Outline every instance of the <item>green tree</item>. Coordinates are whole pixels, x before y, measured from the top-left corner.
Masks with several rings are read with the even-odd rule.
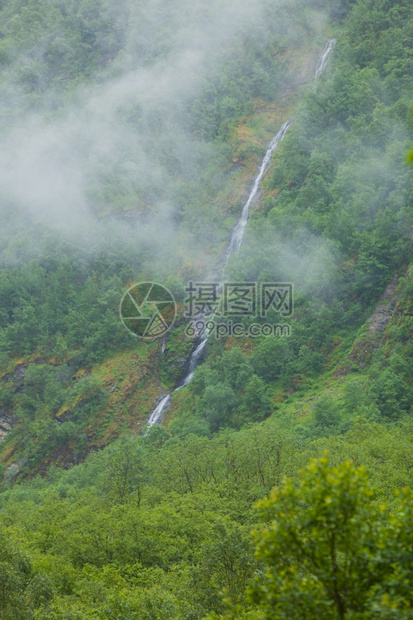
[[[31,558],[10,539],[9,534],[0,526],[0,620],[31,620],[35,609],[44,608],[52,598],[53,594],[52,582],[47,575],[33,572]]]
[[[124,438],[119,442],[109,447],[107,456],[106,471],[102,479],[103,487],[116,502],[125,503],[133,492],[136,496],[139,507],[142,497],[143,487],[147,474],[147,470],[143,448],[136,439],[130,438]]]
[[[331,396],[327,395],[323,395],[315,404],[313,410],[315,426],[320,431],[332,430],[337,429],[340,423],[340,415],[337,406]]]
[[[409,393],[407,384],[402,377],[390,368],[386,368],[381,370],[380,374],[373,380],[370,388],[372,399],[374,400],[383,416],[393,419],[399,417],[402,411],[408,410],[409,406]]]
[[[245,387],[243,400],[245,411],[244,417],[246,422],[253,422],[258,421],[268,416],[271,410],[271,402],[269,396],[268,398],[266,387],[263,380],[256,375],[252,375]]]
[[[347,462],[336,467],[330,467],[328,456],[311,462],[301,475],[298,486],[287,480],[258,505],[266,526],[256,531],[257,559],[266,565],[266,571],[258,576],[248,595],[252,604],[257,606],[257,613],[251,617],[269,620],[288,619],[323,619],[412,618],[412,601],[413,570],[411,561],[413,552],[413,531],[411,527],[413,508],[413,494],[409,489],[400,494],[395,512],[388,514],[385,506],[376,506],[366,471]]]
[[[206,387],[202,400],[203,414],[210,425],[211,431],[215,432],[222,426],[224,426],[229,423],[230,416],[237,402],[235,394],[232,388],[228,385],[224,383],[220,383],[216,385],[210,385]]]

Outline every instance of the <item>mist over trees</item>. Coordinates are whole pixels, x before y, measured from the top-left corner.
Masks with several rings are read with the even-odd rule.
[[[0,620],[199,620],[235,620],[411,618],[412,403],[412,316],[411,240],[412,172],[405,159],[412,144],[412,8],[410,0],[211,0],[119,0],[0,0]],[[242,247],[228,262],[226,277],[233,282],[293,282],[295,295],[290,337],[210,339],[191,383],[176,393],[161,425],[143,431],[154,405],[179,382],[194,343],[184,336],[183,301],[186,282],[215,274],[268,142],[288,118],[293,122],[271,163],[253,208]],[[178,322],[163,343],[137,341],[121,326],[118,302],[131,283],[151,280],[165,284],[178,299]],[[327,39],[337,40],[324,73],[314,80],[315,66]],[[257,322],[279,322],[274,311]]]

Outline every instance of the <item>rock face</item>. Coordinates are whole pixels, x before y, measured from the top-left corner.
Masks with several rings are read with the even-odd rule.
[[[12,386],[14,386],[14,394],[22,391],[27,370],[27,366],[23,364],[17,364],[12,372],[3,376],[0,380],[3,383],[8,383],[12,380]],[[12,411],[7,408],[0,410],[0,443],[4,441],[7,436],[17,424],[19,419],[12,415]]]
[[[12,483],[15,481],[21,470],[27,462],[27,459],[21,458],[11,464],[6,468],[4,476],[4,481],[7,483]]]
[[[380,301],[369,320],[369,332],[376,334],[384,331],[385,328],[391,319],[397,302],[396,297],[396,292],[398,281],[397,275],[389,285],[388,285],[380,299]]]
[[[380,341],[383,336],[383,332],[393,316],[397,303],[396,292],[399,276],[395,276],[391,283],[387,286],[380,299],[374,311],[367,322],[368,330],[362,339],[356,342],[348,358],[353,362],[356,363],[363,369],[370,363],[374,352],[380,345]]]
[[[16,391],[20,391],[21,390],[23,386],[26,373],[27,367],[22,364],[17,364],[14,371],[13,377],[16,390]]]
[[[0,411],[0,442],[4,441],[4,440],[11,431],[18,421],[14,416],[7,415]]]

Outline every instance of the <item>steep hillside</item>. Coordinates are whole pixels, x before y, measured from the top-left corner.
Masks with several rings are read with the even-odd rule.
[[[323,11],[309,7],[300,17],[293,6],[281,8],[273,25],[260,21],[224,46],[225,59],[203,60],[207,86],[200,90],[187,113],[187,122],[195,123],[190,135],[184,135],[189,158],[203,156],[202,175],[195,162],[181,162],[181,169],[170,171],[175,194],[171,208],[160,220],[154,212],[164,199],[147,199],[148,217],[141,217],[138,190],[133,190],[138,210],[125,210],[118,200],[109,199],[112,215],[92,223],[89,218],[97,205],[88,204],[83,215],[74,209],[73,232],[62,219],[44,221],[44,213],[26,196],[15,196],[15,186],[5,188],[10,200],[3,207],[4,228],[14,233],[4,237],[0,292],[2,300],[1,347],[2,365],[0,399],[3,439],[0,457],[10,472],[31,475],[45,471],[50,464],[69,466],[129,430],[141,432],[159,397],[179,379],[194,343],[184,335],[186,321],[181,316],[177,327],[167,339],[165,355],[161,355],[161,343],[141,343],[129,335],[119,321],[119,302],[126,289],[135,282],[154,279],[168,285],[181,304],[188,279],[203,276],[220,258],[267,143],[310,86],[320,54],[328,34]],[[63,126],[78,130],[71,122],[75,84],[70,96],[61,91],[61,83],[53,79],[43,87],[58,96],[57,122],[43,118],[50,103],[46,98],[38,115],[46,130],[59,137]],[[85,52],[84,59],[91,63],[83,78],[95,97],[96,82],[103,82],[108,94],[114,79],[107,68],[93,74],[93,57]],[[230,98],[245,97],[219,116],[211,107],[209,91],[220,83],[213,105]],[[157,140],[162,151],[166,140],[178,140],[179,126],[171,137],[168,129],[157,123]],[[122,71],[130,79],[123,55],[105,60],[112,71]],[[72,152],[76,148],[69,143],[71,155],[82,157],[90,179],[95,174],[87,151]],[[33,134],[35,154],[51,157],[37,133]],[[48,54],[37,59],[38,71],[50,76]],[[44,30],[55,32],[57,13],[45,16]],[[18,60],[10,58],[2,77],[8,83]],[[193,142],[210,114],[209,131],[196,146]],[[122,120],[116,117],[115,139],[125,140]],[[249,75],[248,62],[254,61],[254,71],[261,76],[261,86]],[[83,95],[78,104],[86,115],[91,101]],[[70,20],[60,24],[68,38],[73,34]],[[250,89],[237,90],[237,82],[252,79]],[[121,106],[131,105],[132,92],[122,94]],[[135,126],[136,136],[142,138],[149,127]],[[175,59],[165,50],[171,71],[175,70]],[[241,59],[234,59],[242,40],[244,49]],[[296,25],[283,32],[283,19]],[[139,153],[123,152],[125,161]],[[15,149],[14,136],[9,134],[10,146]],[[14,112],[26,121],[24,110]],[[265,11],[277,10],[270,2]],[[193,175],[192,186],[185,174]],[[72,209],[65,201],[61,209]],[[186,98],[178,104],[189,106]],[[170,141],[172,150],[180,146]],[[103,214],[100,198],[98,211]],[[66,171],[59,166],[59,176]]]
[[[413,8],[410,0],[358,0],[338,2],[229,2],[119,2],[16,2],[0,3],[0,120],[2,127],[0,190],[2,227],[0,233],[0,620],[201,620],[365,620],[412,617],[413,494],[411,217],[413,169],[407,164],[412,143]],[[212,279],[208,276],[257,287],[276,283],[294,287],[294,312],[271,303],[266,316],[244,312],[234,317],[248,336],[208,337],[204,357],[188,384],[175,392],[161,424],[144,429],[155,404],[181,381],[194,345],[185,315],[185,286]],[[119,318],[119,301],[133,282],[161,281],[177,297],[178,319],[166,338],[145,342],[130,335]],[[274,156],[252,209],[241,248],[231,254],[222,277],[223,257],[268,143],[288,118],[292,123]],[[250,327],[288,323],[288,335],[252,337]],[[327,39],[337,39],[324,72],[314,79],[315,69]],[[214,313],[215,327],[226,318]]]
[[[231,256],[227,276],[231,282],[293,282],[295,289],[295,305],[290,338],[209,339],[209,358],[188,388],[188,406],[182,394],[170,413],[178,419],[184,409],[189,431],[194,418],[210,431],[226,425],[238,428],[245,422],[263,419],[272,411],[279,411],[284,400],[313,389],[325,375],[340,376],[375,368],[364,389],[372,414],[393,419],[410,411],[411,375],[408,310],[401,332],[406,338],[384,353],[378,352],[382,330],[393,316],[395,306],[394,289],[399,279],[405,277],[411,255],[412,174],[404,161],[410,143],[409,129],[412,59],[407,40],[411,25],[410,9],[400,4],[378,21],[370,37],[359,25],[363,22],[367,30],[371,16],[365,4],[355,7],[335,48],[333,64],[304,98],[266,179],[263,198],[250,221],[245,241],[239,253]],[[392,355],[403,357],[401,365],[396,362],[388,385],[393,401],[393,415],[382,402],[378,411],[375,405],[377,384],[373,379],[374,372],[383,373]],[[398,40],[405,42],[396,54],[390,33],[398,32]],[[395,57],[406,73],[395,79],[394,71]],[[367,321],[379,299],[391,298],[383,309],[382,301],[367,325]],[[376,56],[369,50],[379,40],[380,54]],[[245,374],[238,384],[234,364]],[[282,317],[275,313],[268,318],[279,324]],[[248,385],[256,396],[250,400]]]

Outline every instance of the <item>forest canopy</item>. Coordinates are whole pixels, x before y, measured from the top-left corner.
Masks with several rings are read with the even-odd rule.
[[[407,165],[412,142],[413,7],[410,0],[256,0],[247,4],[233,0],[200,1],[14,0],[0,5],[0,620],[166,620],[363,619],[412,617],[412,307],[413,291],[411,261],[412,168]],[[162,425],[144,428],[156,404],[180,383],[195,343],[184,336],[183,299],[186,283],[216,273],[268,144],[287,119],[292,124],[275,154],[252,209],[241,250],[230,257],[225,272],[231,282],[294,282],[294,308],[290,337],[210,338],[191,382],[175,393]],[[122,328],[118,305],[127,288],[138,282],[161,281],[177,297],[178,320],[165,341],[141,342]],[[336,41],[323,74],[314,79],[316,66],[327,40]]]

